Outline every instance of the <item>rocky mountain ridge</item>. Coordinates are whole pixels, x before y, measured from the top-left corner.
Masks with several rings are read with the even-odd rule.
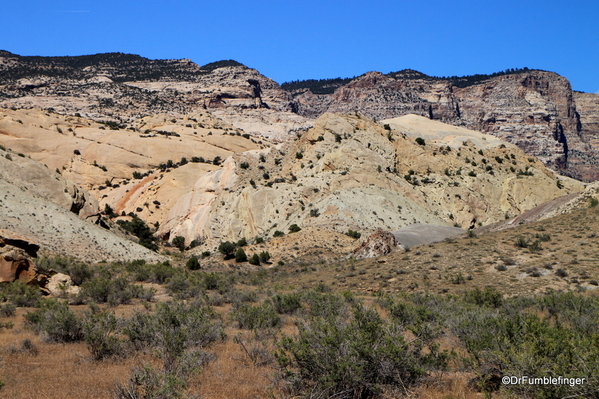
[[[41,107],[65,114],[78,114],[97,120],[110,120],[122,123],[145,116],[166,112],[180,114],[186,114],[199,109],[216,109],[228,107],[241,108],[270,108],[282,111],[290,111],[289,95],[282,91],[277,83],[254,70],[232,60],[221,61],[200,66],[188,60],[151,60],[137,55],[112,53],[73,57],[25,57],[6,52],[0,52],[0,106],[22,108]]]
[[[7,52],[0,52],[0,106],[22,108],[39,107],[70,115],[80,114],[98,121],[107,120],[124,123],[152,114],[165,113],[181,116],[204,109],[246,132],[265,134],[271,138],[284,141],[291,134],[311,127],[314,119],[326,112],[341,113],[360,112],[369,118],[384,119],[410,114],[421,115],[455,125],[492,134],[517,145],[527,153],[541,159],[545,165],[563,174],[587,181],[599,178],[597,143],[599,135],[599,125],[593,120],[599,99],[598,95],[589,93],[575,94],[566,78],[551,72],[524,69],[489,75],[476,75],[472,77],[434,78],[416,71],[406,70],[385,75],[378,72],[370,72],[354,79],[340,79],[320,82],[318,88],[302,88],[302,81],[284,85],[292,91],[288,91],[257,71],[232,60],[222,61],[200,66],[188,60],[150,60],[136,55],[113,53],[74,57],[23,57]],[[305,81],[309,87],[314,81]]]
[[[316,94],[306,91],[295,96],[298,113],[311,117],[327,112],[346,113],[359,111],[372,118],[383,119],[408,114],[416,114],[455,125],[495,135],[517,145],[527,153],[541,159],[545,165],[568,175],[588,181],[598,178],[596,166],[598,158],[597,147],[593,145],[593,138],[599,134],[595,124],[581,122],[580,113],[587,115],[592,112],[594,95],[589,95],[586,101],[577,101],[568,80],[552,72],[530,70],[487,78],[465,87],[457,87],[449,80],[416,75],[407,79],[402,75],[398,78],[377,72],[369,72],[336,89],[332,94]]]
[[[185,60],[152,61],[136,56],[109,54],[74,59],[22,57],[0,52],[1,103],[13,108],[0,110],[0,144],[19,154],[47,165],[45,178],[75,182],[52,190],[78,205],[82,196],[96,201],[93,213],[76,204],[75,210],[117,222],[141,218],[167,246],[178,236],[202,250],[214,251],[220,242],[260,237],[281,248],[320,248],[321,236],[334,240],[327,251],[347,251],[353,240],[344,234],[351,230],[369,234],[381,228],[392,233],[416,224],[472,229],[515,217],[552,199],[585,190],[584,184],[549,170],[593,174],[593,131],[599,124],[594,116],[595,97],[572,92],[566,79],[550,72],[530,70],[473,79],[467,82],[433,78],[414,71],[384,75],[373,71],[349,81],[340,80],[316,95],[297,82],[293,92],[284,91],[277,83],[240,64],[228,60],[202,67]],[[28,209],[50,207],[24,195],[28,188],[6,176],[0,179],[7,192],[27,206],[11,201],[3,218],[6,228],[20,235],[38,235],[46,247],[60,248],[51,238],[60,223],[87,231],[70,217],[56,216],[52,223]],[[81,256],[102,257],[97,254],[109,249],[95,242],[86,246],[97,249]],[[20,227],[42,224],[38,232]],[[71,229],[60,234],[71,239]],[[98,237],[88,231],[85,237]]]

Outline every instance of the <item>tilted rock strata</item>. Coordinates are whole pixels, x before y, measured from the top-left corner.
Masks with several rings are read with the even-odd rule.
[[[222,235],[218,232],[225,227],[216,220],[210,220],[209,216],[212,211],[219,208],[215,202],[218,196],[233,187],[237,179],[237,175],[234,172],[235,165],[232,158],[228,158],[222,169],[206,174],[196,181],[189,191],[180,196],[174,206],[170,208],[169,214],[164,219],[159,230],[158,235],[174,237],[179,236],[185,237],[188,243],[195,239]],[[209,232],[216,231],[215,235]]]
[[[148,115],[165,112],[183,115],[199,109],[239,108],[267,108],[283,111],[291,111],[290,94],[280,89],[278,84],[255,70],[239,64],[206,69],[188,60],[151,60],[138,56],[114,53],[79,57],[24,57],[4,52],[0,56],[0,70],[2,77],[0,84],[0,106],[24,108],[40,107],[51,108],[57,112],[72,115],[76,113],[97,120],[111,120],[128,121]]]
[[[99,212],[97,200],[88,192],[57,173],[48,169],[48,167],[21,154],[8,150],[0,150],[0,180],[7,182],[27,192],[31,195],[43,199],[84,218]]]
[[[584,131],[594,135],[599,133],[594,123],[588,119],[580,120],[577,104],[583,96],[575,97],[568,80],[554,73],[541,71],[530,71],[496,77],[462,88],[455,87],[447,80],[431,78],[399,79],[376,72],[370,72],[337,89],[332,95],[314,95],[308,91],[295,97],[297,111],[302,115],[315,117],[325,112],[349,113],[360,112],[371,118],[386,119],[408,114],[414,114],[479,131],[492,134],[518,146],[527,153],[541,159],[545,165],[575,177],[591,180],[599,176],[594,165],[599,159],[597,149],[588,139]]]
[[[52,170],[56,170],[80,186],[90,190],[104,185],[102,192],[95,193],[100,199],[112,189],[109,185],[124,185],[124,181],[131,180],[133,173],[143,174],[163,164],[178,163],[184,158],[189,162],[196,158],[211,163],[217,157],[223,160],[234,153],[264,147],[264,137],[244,136],[229,124],[205,112],[199,112],[178,119],[165,114],[161,114],[135,120],[129,128],[112,130],[101,124],[84,118],[59,115],[36,109],[24,110],[0,110],[0,144],[5,146],[45,164]]]
[[[121,184],[117,187],[107,188],[97,191],[97,195],[103,196],[100,202],[101,206],[109,205],[117,215],[134,213],[145,221],[149,225],[155,225],[156,222],[161,223],[166,215],[175,205],[178,199],[189,192],[193,187],[197,179],[207,173],[219,170],[219,166],[203,163],[189,163],[167,172],[157,172],[138,180],[133,180],[128,183]]]
[[[401,123],[391,130],[360,116],[344,116],[325,114],[315,122],[315,126],[295,141],[266,150],[242,153],[228,159],[222,170],[210,173],[198,180],[191,192],[181,197],[161,225],[160,233],[172,237],[182,235],[187,241],[215,242],[260,236],[270,237],[278,230],[286,233],[291,225],[319,227],[344,233],[349,229],[373,231],[378,228],[393,231],[414,223],[470,227],[494,222],[519,213],[558,196],[583,189],[582,184],[568,179],[562,179],[558,188],[558,176],[514,146],[487,135],[462,129],[461,134],[465,141],[456,141],[455,127],[417,116],[403,118],[416,119],[427,126],[426,132],[438,132],[439,140],[420,145],[416,142],[413,129],[403,129]],[[449,129],[453,134],[444,134]]]

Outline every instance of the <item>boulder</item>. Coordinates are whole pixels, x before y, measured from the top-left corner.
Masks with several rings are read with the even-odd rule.
[[[398,249],[398,243],[393,233],[379,228],[364,242],[357,248],[353,252],[353,257],[356,259],[363,259],[376,257],[388,254],[394,250]]]
[[[45,280],[45,276],[39,274],[37,269],[32,259],[36,255],[39,245],[30,242],[26,239],[5,230],[0,230],[0,283],[22,281],[27,284],[39,285],[43,284]]]
[[[79,293],[80,289],[78,286],[73,285],[71,277],[65,274],[61,273],[56,273],[49,278],[45,288],[51,295],[58,296],[65,295],[63,294],[75,295]]]

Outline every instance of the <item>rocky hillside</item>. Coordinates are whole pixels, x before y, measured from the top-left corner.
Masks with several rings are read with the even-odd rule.
[[[256,71],[232,60],[220,61],[200,66],[188,60],[152,60],[132,54],[112,53],[73,57],[26,57],[0,51],[0,107],[13,108],[40,108],[67,115],[80,116],[97,121],[108,121],[121,125],[146,116],[165,113],[181,116],[206,110],[246,131],[285,141],[288,132],[309,127],[309,120],[293,112],[294,107],[291,96],[275,82]]]
[[[129,219],[132,212],[157,230],[157,236],[171,242],[177,236],[184,236],[186,245],[202,243],[202,250],[213,250],[222,241],[262,237],[283,248],[323,248],[322,237],[330,237],[336,243],[326,251],[350,253],[353,241],[342,234],[352,230],[368,234],[377,230],[396,231],[415,223],[471,228],[507,219],[554,198],[583,190],[583,185],[574,180],[556,175],[517,147],[492,136],[410,114],[377,123],[360,114],[342,116],[326,113],[314,122],[314,127],[290,136],[284,143],[274,143],[261,136],[245,133],[205,110],[182,117],[163,114],[136,119],[124,125],[101,123],[81,117],[60,115],[37,109],[2,110],[0,143],[8,149],[2,181],[16,200],[6,206],[5,227],[22,235],[39,237],[37,241],[57,251],[66,243],[53,241],[55,233],[72,241],[71,229],[98,230],[97,226],[81,226],[75,215],[52,216],[55,209],[41,214],[30,209],[50,209],[47,204],[23,196],[28,184],[40,191],[48,184],[55,198],[42,198],[65,209],[79,210],[82,216],[97,214],[98,209],[114,220]],[[102,246],[96,250],[89,249],[105,241],[90,233],[79,246],[86,249],[80,256],[101,258],[125,256]],[[28,162],[41,171],[38,184],[35,177],[14,181],[17,162]],[[276,237],[298,229],[303,230],[293,236],[303,244]],[[81,202],[82,197],[92,201],[92,207]],[[131,256],[152,256],[130,251]],[[44,167],[29,158],[48,164]]]
[[[180,116],[206,109],[239,129],[283,141],[292,133],[310,128],[313,120],[325,112],[341,113],[360,112],[369,118],[384,119],[410,114],[421,115],[455,125],[495,135],[518,146],[528,154],[538,157],[547,166],[563,174],[591,182],[599,177],[597,145],[593,138],[599,134],[599,128],[593,120],[594,95],[574,95],[568,80],[554,73],[536,70],[512,70],[490,75],[444,78],[431,77],[413,70],[405,70],[385,75],[377,72],[370,72],[353,79],[341,79],[297,81],[284,84],[283,88],[257,71],[232,60],[222,61],[200,66],[188,60],[152,60],[132,54],[111,53],[74,57],[23,57],[4,51],[0,55],[0,106],[22,108],[39,107],[70,115],[78,114],[97,121],[130,122],[141,117],[162,113]]]
[[[468,80],[456,78],[446,79],[430,77],[415,71],[404,71],[386,75],[376,72],[369,72],[339,87],[331,94],[313,94],[310,90],[298,88],[300,82],[295,83],[294,97],[298,114],[313,118],[325,112],[361,112],[370,118],[384,119],[411,113],[474,130],[492,134],[518,146],[528,154],[538,157],[546,166],[582,180],[591,181],[599,177],[599,170],[596,166],[599,156],[596,145],[588,138],[596,136],[599,132],[595,123],[586,116],[593,107],[586,104],[592,103],[595,95],[575,96],[567,79],[554,73],[534,70],[525,70]]]
[[[163,164],[170,166],[185,157],[190,163],[195,157],[211,164],[216,156],[223,160],[235,152],[265,147],[261,137],[257,138],[248,134],[242,136],[240,130],[206,112],[201,112],[179,118],[165,114],[160,114],[138,119],[126,125],[96,122],[87,118],[67,116],[42,111],[38,109],[0,110],[0,143],[16,151],[21,152],[46,165],[51,169],[55,169],[78,184],[90,189],[98,186],[131,178],[134,172],[142,174]]]
[[[190,190],[200,176],[220,169],[224,160],[236,153],[270,148],[273,144],[264,137],[245,133],[206,111],[202,111],[178,118],[171,115],[161,114],[141,118],[124,125],[105,124],[81,117],[66,116],[35,109],[0,110],[0,144],[46,165],[58,174],[67,178],[89,191],[97,200],[102,211],[108,204],[118,215],[134,212],[149,224],[162,223],[164,216],[179,198]]]
[[[557,176],[536,159],[528,156],[517,147],[491,136],[412,115],[392,119],[379,124],[360,115],[343,116],[326,113],[315,122],[315,126],[295,141],[267,149],[236,154],[225,162],[223,168],[200,177],[189,192],[180,198],[160,225],[159,233],[168,237],[183,236],[188,243],[192,240],[214,244],[220,241],[259,237],[273,237],[301,228],[318,228],[342,233],[350,230],[373,231],[379,227],[390,232],[415,223],[423,223],[470,228],[503,220],[559,196],[583,190],[583,185],[574,180]]]
[[[47,166],[33,160],[19,152],[14,152],[2,145],[0,149],[0,180],[25,192],[30,195],[52,203],[66,211],[71,212],[84,218],[98,213],[98,203],[95,197],[58,173],[50,171]]]
[[[188,60],[152,60],[132,54],[112,53],[73,57],[52,57],[20,56],[4,51],[0,55],[0,106],[52,108],[59,113],[78,114],[89,117],[126,121],[133,118],[164,112],[188,113],[199,108],[216,109],[226,107],[253,108],[271,108],[280,111],[290,111],[290,96],[274,81],[235,61],[222,61],[200,66]]]
[[[597,94],[573,93],[568,80],[551,72],[528,70],[460,78],[434,78],[410,69],[385,75],[374,71],[353,79],[295,82],[281,86],[252,69],[231,60],[200,66],[186,60],[151,60],[138,56],[116,53],[77,57],[24,57],[0,51],[0,104],[9,107],[0,112],[0,144],[46,165],[52,174],[75,183],[65,188],[65,203],[86,214],[81,202],[83,190],[96,201],[94,207],[113,217],[135,213],[167,240],[177,236],[211,246],[223,240],[281,235],[295,225],[308,231],[344,233],[349,229],[373,232],[380,228],[392,232],[415,223],[473,228],[509,218],[559,196],[584,190],[582,184],[555,174],[548,169],[589,181],[596,177]],[[4,182],[12,184],[8,171]]]
[[[19,153],[0,146],[0,229],[23,238],[40,246],[45,253],[51,252],[91,261],[108,260],[124,260],[145,259],[149,261],[162,260],[161,256],[133,242],[115,234],[106,228],[95,224],[99,219],[98,202],[91,194],[45,166]]]

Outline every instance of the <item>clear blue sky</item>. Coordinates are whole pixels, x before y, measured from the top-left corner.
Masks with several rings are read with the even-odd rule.
[[[223,59],[235,59],[279,82],[312,78],[350,77],[374,70],[387,72],[410,68],[435,76],[463,75],[494,72],[510,68],[528,67],[554,71],[568,78],[576,91],[599,92],[599,0],[438,0],[420,1],[294,0],[220,0],[204,1],[176,0],[116,1],[24,0],[4,2],[0,19],[0,48],[21,55],[79,55],[106,52],[134,53],[150,58],[189,58],[200,65]]]

